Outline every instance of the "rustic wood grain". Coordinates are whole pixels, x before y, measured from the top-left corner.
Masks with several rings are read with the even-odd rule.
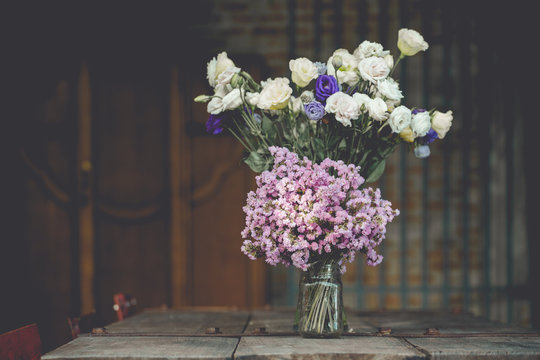
[[[438,312],[432,311],[397,311],[391,312],[359,313],[359,317],[376,328],[391,328],[393,333],[422,333],[429,328],[437,328],[442,333],[454,334],[465,333],[503,333],[507,332],[518,333],[529,333],[534,331],[530,329],[520,328],[506,324],[490,321],[482,317],[479,317],[466,313]]]
[[[180,75],[177,66],[173,66],[171,72],[170,99],[169,161],[170,211],[169,231],[170,235],[171,287],[171,306],[192,305],[191,275],[192,271],[191,255],[191,242],[192,220],[191,203],[192,199],[191,190],[191,140],[186,131],[186,114],[184,100],[184,95],[179,88]]]
[[[210,338],[176,337],[80,337],[43,356],[42,360],[95,359],[110,360],[147,359],[222,359],[231,359],[234,350],[238,342],[238,338]]]
[[[196,311],[172,310],[162,311],[156,310],[154,311],[147,311],[119,322],[114,323],[106,327],[108,333],[114,334],[122,333],[139,334],[143,333],[148,334],[170,333],[185,334],[204,334],[207,328],[213,328],[218,327],[223,334],[241,334],[248,320],[249,313],[241,311],[222,312],[206,311]]]
[[[90,78],[87,66],[83,65],[81,69],[78,86],[78,128],[77,143],[78,189],[79,195],[84,199],[80,203],[78,209],[79,259],[80,257],[80,287],[81,313],[88,313],[95,310],[94,286],[95,276],[94,252],[95,246],[94,238],[95,234],[94,223],[94,211],[92,177],[92,132],[91,99]]]
[[[299,337],[258,337],[245,337],[241,339],[235,354],[235,359],[263,359],[267,360],[274,359],[347,359],[421,359],[425,358],[423,353],[395,338],[369,337],[349,337],[337,339],[306,339]]]
[[[531,338],[501,337],[473,338],[423,338],[407,339],[407,341],[418,347],[428,352],[432,359],[455,359],[459,360],[472,359],[540,359],[540,337]]]

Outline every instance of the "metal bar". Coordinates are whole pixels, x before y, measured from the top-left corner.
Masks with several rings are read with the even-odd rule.
[[[450,264],[449,255],[450,227],[450,159],[451,147],[453,135],[449,133],[446,140],[443,144],[443,238],[443,308],[449,308],[449,287],[450,283],[449,276],[449,268]],[[452,16],[453,8],[446,2],[441,0],[442,12],[449,15],[443,17],[442,31],[443,41],[443,60],[442,83],[444,84],[443,99],[443,106],[446,110],[451,104],[451,54],[452,34],[453,32],[451,20],[455,18]]]
[[[462,241],[463,247],[463,275],[462,279],[464,296],[464,306],[467,310],[470,302],[469,285],[469,263],[470,249],[469,245],[470,237],[470,210],[469,206],[470,196],[470,161],[471,141],[467,124],[471,124],[472,120],[471,92],[470,55],[470,38],[471,24],[466,12],[462,12],[460,19],[459,34],[459,47],[460,61],[459,65],[460,77],[460,89],[462,108],[461,140],[462,156],[462,217],[463,237]]]
[[[315,60],[320,61],[321,59],[321,45],[322,39],[321,16],[322,10],[321,1],[323,0],[314,0],[313,9],[314,33],[314,56]]]
[[[343,0],[333,0],[334,8],[334,22],[335,48],[341,48],[343,43]]]
[[[503,111],[505,124],[505,143],[506,173],[506,231],[507,283],[508,288],[512,289],[513,285],[514,265],[513,237],[514,223],[514,149],[514,122],[510,120],[515,116],[514,100],[513,96],[507,96]],[[512,291],[507,292],[507,320],[510,324],[513,320],[513,300]],[[510,84],[508,84],[503,87],[507,89]]]
[[[356,285],[355,288],[357,308],[362,309],[364,304],[364,298],[363,287],[364,289],[363,277],[365,262],[364,258],[360,256],[357,260]],[[367,34],[367,19],[368,7],[365,1],[359,1],[358,8],[358,32],[360,36],[361,41],[366,38]]]
[[[401,261],[401,302],[402,308],[407,308],[407,255],[406,236],[407,228],[406,187],[406,159],[407,147],[402,144],[400,151],[400,203],[400,239]],[[407,2],[399,2],[400,22],[401,27],[407,27]],[[406,80],[407,76],[406,67],[406,61],[402,61],[400,65],[400,84],[404,94],[406,94]]]
[[[295,48],[296,42],[295,32],[296,24],[295,12],[296,10],[296,0],[288,0],[288,31],[289,59],[294,59],[296,56]],[[287,303],[291,306],[295,305],[296,293],[298,282],[296,281],[295,270],[294,266],[287,269],[287,285],[288,289],[287,294]]]
[[[379,3],[379,42],[384,45],[388,39],[389,16],[388,11],[389,7],[388,4],[388,0],[380,0]],[[385,286],[386,272],[386,266],[387,262],[383,261],[379,266],[379,276],[378,280],[379,290],[378,292],[379,308],[384,308],[384,299],[386,290]],[[379,181],[379,186],[382,194],[383,193],[386,185],[386,177],[383,173]],[[385,248],[384,243],[379,249],[380,255],[385,256]]]
[[[422,307],[426,308],[428,304],[429,287],[428,286],[428,235],[429,213],[428,205],[429,193],[429,157],[422,161],[422,246],[422,269],[421,273],[422,289]],[[429,69],[430,65],[429,58],[430,51],[422,56],[423,63],[422,74],[422,93],[423,105],[428,109],[430,108],[429,85]],[[422,6],[422,32],[429,41],[431,35],[431,23],[432,19],[430,5],[430,1],[424,0]]]

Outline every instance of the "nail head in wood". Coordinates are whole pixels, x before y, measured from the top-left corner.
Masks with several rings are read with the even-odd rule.
[[[266,335],[269,333],[267,332],[265,327],[260,327],[255,329],[254,329],[252,333],[254,334],[261,335]]]
[[[93,334],[105,334],[107,333],[106,328],[102,327],[97,327],[99,328],[93,328],[91,332]]]
[[[211,328],[207,328],[205,332],[207,334],[219,334],[223,333],[221,332],[219,327],[209,327]]]
[[[438,328],[429,328],[425,331],[424,335],[440,335],[440,332]]]

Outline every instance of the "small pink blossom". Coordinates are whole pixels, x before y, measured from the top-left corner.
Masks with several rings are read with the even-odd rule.
[[[380,189],[360,188],[365,181],[359,174],[359,168],[352,164],[327,159],[316,165],[306,158],[300,160],[297,155],[285,148],[271,147],[269,149],[274,158],[273,168],[260,174],[256,179],[258,188],[248,194],[246,204],[243,208],[246,215],[246,227],[241,233],[244,240],[241,250],[251,259],[264,257],[269,264],[276,265],[280,263],[306,270],[310,263],[310,259],[324,253],[332,253],[340,261],[342,272],[345,272],[345,263],[355,260],[355,253],[359,251],[366,254],[366,263],[371,266],[379,265],[383,258],[374,250],[384,239],[387,225],[400,212],[391,208],[391,202],[381,199]]]

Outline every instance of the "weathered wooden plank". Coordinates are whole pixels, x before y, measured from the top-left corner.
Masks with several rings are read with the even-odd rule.
[[[463,338],[421,338],[407,339],[407,341],[428,352],[432,359],[455,359],[459,360],[472,359],[540,359],[540,337],[494,337],[470,338],[465,337]]]
[[[300,359],[304,358],[309,359],[422,359],[426,358],[424,354],[396,338],[370,337],[346,337],[338,339],[306,339],[299,337],[270,337],[256,336],[256,337],[242,337],[235,353],[235,359]]]
[[[490,321],[482,317],[478,317],[465,313],[438,312],[426,311],[409,311],[407,312],[392,312],[370,313],[359,314],[360,318],[364,319],[365,322],[377,328],[391,328],[393,333],[422,333],[428,328],[437,328],[442,333],[454,334],[465,333],[530,333],[535,331],[529,329],[516,327],[506,324]]]
[[[204,334],[207,328],[219,328],[223,334],[241,334],[248,320],[249,313],[241,311],[222,312],[206,311],[165,310],[167,311],[153,310],[141,313],[120,322],[114,323],[106,327],[107,332],[113,334],[123,333],[136,334],[161,334],[166,333],[189,334]]]
[[[78,338],[71,342],[56,349],[42,357],[43,360],[93,359],[107,360],[150,359],[183,359],[232,359],[233,352],[238,342],[238,338],[174,337],[94,337],[88,336]]]

